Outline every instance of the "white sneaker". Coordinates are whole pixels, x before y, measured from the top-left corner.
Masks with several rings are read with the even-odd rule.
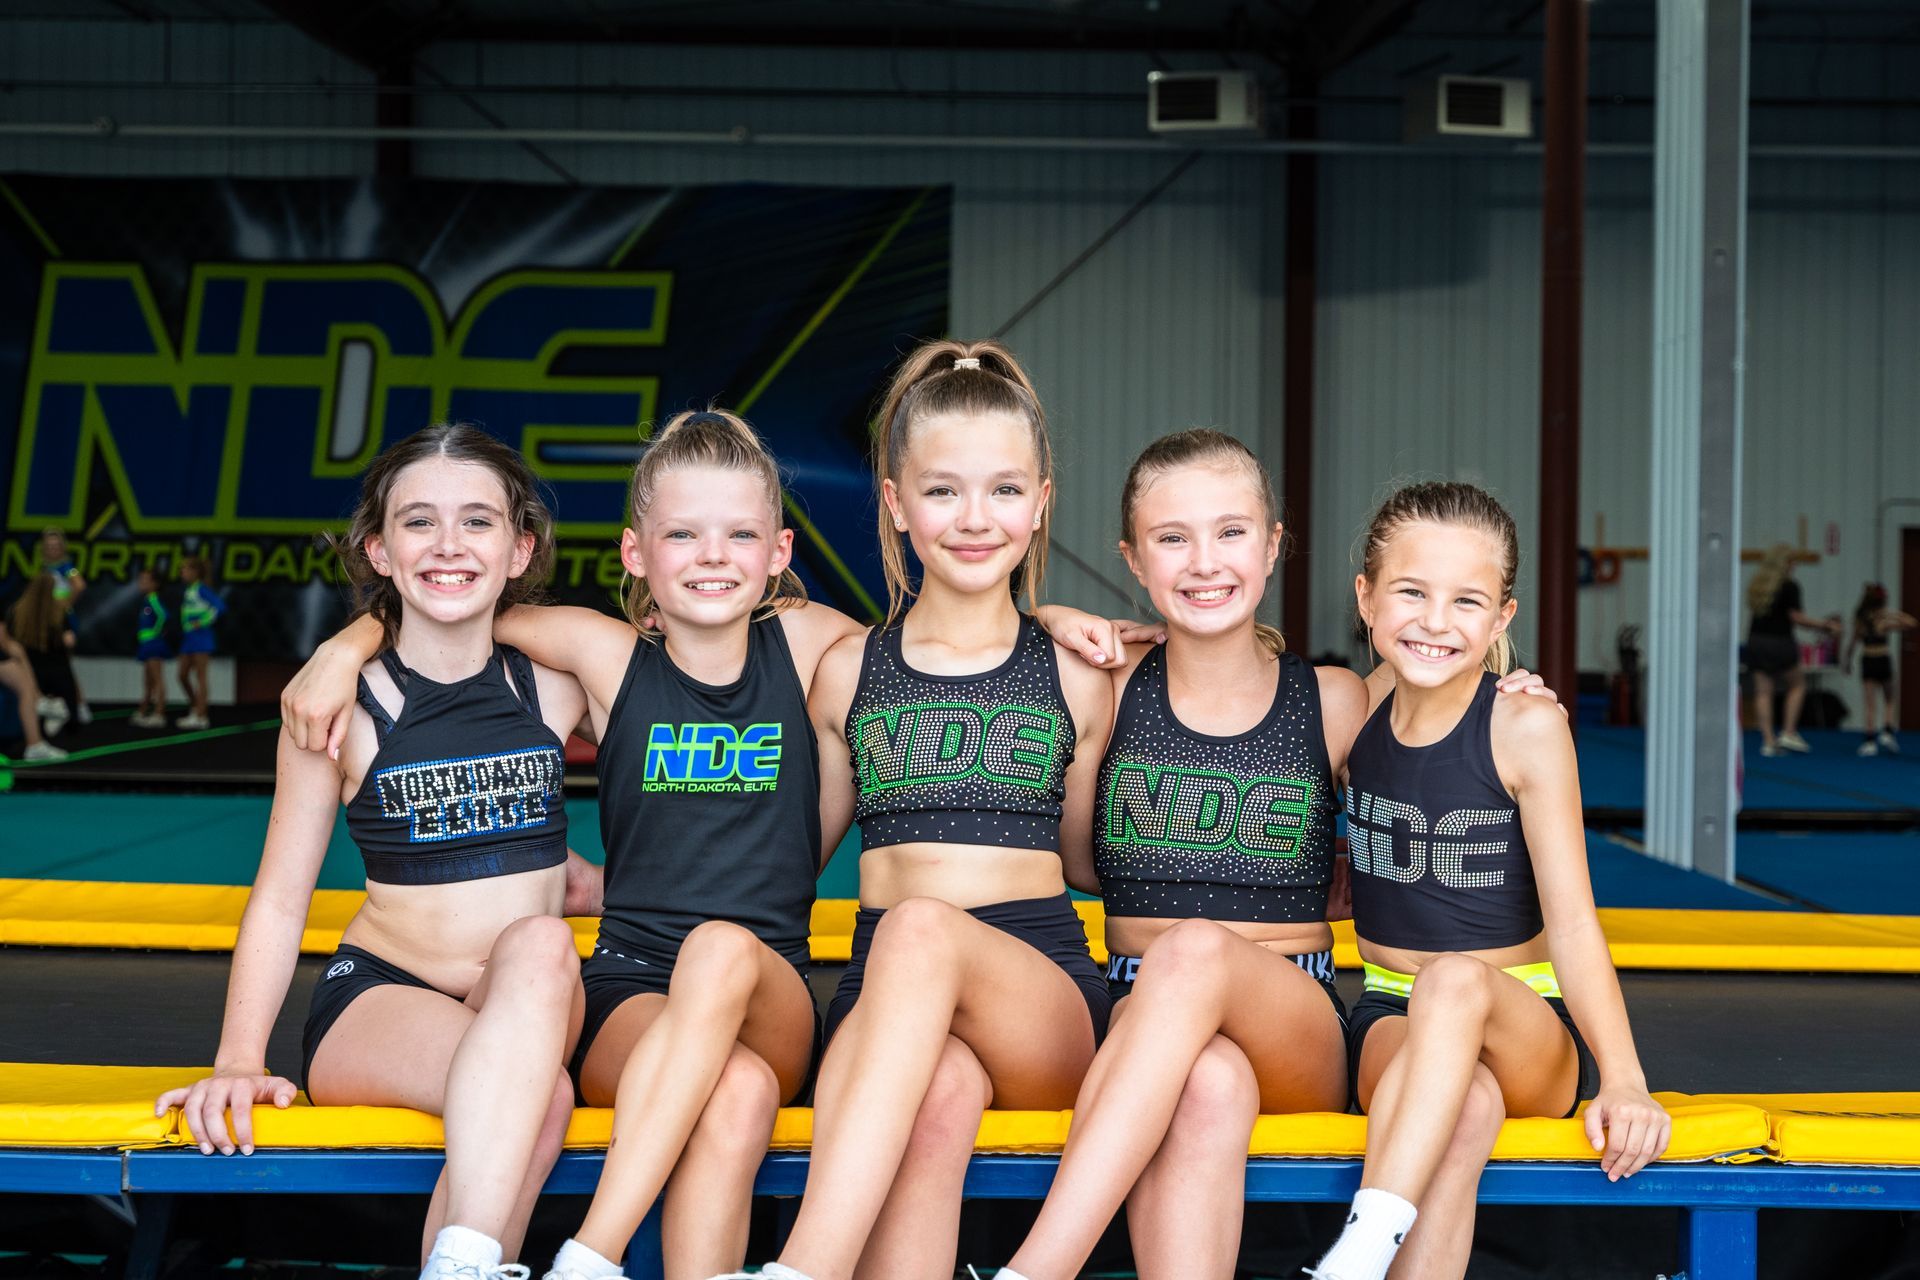
[[[204,716],[190,713],[181,717],[174,722],[174,728],[182,730],[202,730],[210,728],[210,720]]]
[[[562,1270],[555,1268],[545,1273],[541,1280],[586,1280],[581,1273],[572,1269]],[[628,1280],[623,1272],[617,1272],[612,1275],[601,1277],[601,1280]]]
[[[94,718],[89,704],[84,701],[80,701],[75,709],[74,720],[82,726],[90,725]]]
[[[167,728],[167,722],[163,714],[156,712],[136,712],[128,721],[131,726],[144,729]]]
[[[35,707],[42,724],[42,731],[47,737],[57,736],[66,725],[71,718],[65,698],[42,696]]]
[[[1785,753],[1782,748],[1776,745],[1771,745],[1763,744],[1760,749],[1760,756],[1767,758],[1777,758],[1783,756]]]
[[[430,1255],[420,1275],[420,1280],[529,1280],[530,1272],[526,1266],[518,1264],[502,1264],[488,1269],[477,1263],[436,1254]]]
[[[1862,757],[1870,757],[1879,755],[1879,748],[1874,739],[1870,738],[1860,744],[1856,751],[1856,755]]]
[[[44,740],[26,747],[22,758],[28,761],[53,762],[65,760],[68,755],[66,751]]]
[[[1877,743],[1882,750],[1890,754],[1900,754],[1899,742],[1896,734],[1891,729],[1883,729],[1877,736]]]
[[[1811,746],[1797,733],[1782,733],[1777,736],[1777,745],[1785,750],[1800,753],[1811,753]]]

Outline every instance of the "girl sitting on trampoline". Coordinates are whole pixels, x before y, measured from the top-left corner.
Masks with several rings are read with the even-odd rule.
[[[1366,1163],[1345,1231],[1312,1273],[1324,1280],[1380,1280],[1404,1244],[1403,1275],[1461,1276],[1470,1252],[1478,1178],[1506,1116],[1570,1116],[1586,1098],[1585,1129],[1610,1180],[1630,1176],[1666,1150],[1670,1120],[1647,1091],[1587,875],[1575,758],[1565,717],[1538,699],[1494,697],[1497,675],[1509,667],[1518,539],[1510,515],[1483,491],[1461,483],[1410,485],[1389,498],[1370,522],[1356,588],[1359,613],[1395,683],[1353,743],[1347,767],[1354,917],[1366,986],[1350,1017],[1349,1056],[1359,1103],[1369,1116]]]
[[[983,1107],[1058,1109],[1069,1104],[1105,1027],[1110,1000],[1066,891],[1060,850],[1085,846],[1093,781],[1111,717],[1108,675],[1062,656],[1040,625],[1016,607],[1015,584],[1036,593],[1042,576],[1053,465],[1045,420],[1027,374],[1000,344],[940,341],[916,349],[896,374],[878,417],[880,539],[892,603],[886,624],[837,644],[824,658],[810,700],[820,751],[824,834],[834,840],[853,817],[861,823],[860,901],[849,964],[827,1013],[828,1046],[816,1091],[809,1185],[781,1259],[760,1273],[768,1278],[947,1277],[953,1274],[961,1185]],[[907,542],[924,568],[917,592],[907,579]]]
[[[241,922],[213,1075],[158,1098],[157,1113],[175,1105],[202,1152],[252,1152],[254,1105],[290,1106],[297,1086],[266,1068],[267,1039],[286,993],[339,805],[365,863],[368,895],[314,989],[303,1039],[303,1083],[316,1104],[409,1107],[444,1117],[448,1163],[428,1211],[425,1276],[485,1280],[518,1251],[535,1198],[558,1154],[574,1098],[564,1065],[582,1021],[579,960],[562,908],[591,909],[590,891],[566,901],[570,875],[562,791],[563,741],[585,711],[579,684],[492,640],[494,616],[543,580],[553,553],[550,517],[521,456],[472,426],[432,426],[387,449],[370,467],[341,554],[364,615],[381,640],[377,659],[358,670],[358,696],[337,759],[298,748],[289,729],[280,734],[274,803],[260,867]]]

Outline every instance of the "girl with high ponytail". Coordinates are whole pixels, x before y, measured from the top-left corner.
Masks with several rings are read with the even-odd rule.
[[[883,400],[875,431],[879,529],[890,598],[887,621],[864,638],[843,639],[823,659],[810,702],[820,750],[826,838],[859,821],[863,853],[852,959],[827,1012],[828,1045],[816,1090],[809,1186],[780,1260],[758,1274],[780,1280],[946,1277],[954,1272],[961,1182],[984,1107],[1058,1109],[1067,1106],[1105,1028],[1110,999],[1065,886],[1092,883],[1085,853],[1093,783],[1112,714],[1106,673],[1066,657],[1018,601],[1036,597],[1043,578],[1054,469],[1047,423],[1031,382],[1011,352],[996,342],[938,341],[921,346],[903,362]],[[909,575],[908,547],[923,569],[917,581]]]

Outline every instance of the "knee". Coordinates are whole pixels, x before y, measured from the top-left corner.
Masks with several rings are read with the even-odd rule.
[[[752,1051],[736,1043],[724,1066],[697,1125],[699,1140],[704,1146],[717,1146],[754,1157],[764,1154],[768,1132],[782,1099],[778,1076],[768,1063]]]
[[[970,1150],[977,1134],[982,1114],[991,1100],[991,1083],[977,1057],[964,1044],[950,1037],[939,1061],[916,1118],[910,1145],[918,1150],[946,1149],[963,1145]]]
[[[1224,970],[1230,949],[1238,936],[1216,922],[1199,919],[1185,919],[1171,926],[1149,945],[1143,957],[1136,984],[1136,992],[1146,992],[1168,983],[1176,983],[1184,990],[1190,990],[1197,983],[1217,978]]]
[[[747,996],[757,979],[759,955],[764,946],[752,932],[732,922],[709,920],[692,930],[682,944],[675,966],[670,990],[676,997],[685,992],[716,996]]]
[[[949,903],[934,898],[915,897],[905,899],[886,911],[876,925],[869,964],[873,963],[871,956],[903,951],[925,958],[931,953],[936,954],[957,938],[967,914]],[[913,966],[925,973],[924,966]]]
[[[1466,1094],[1460,1116],[1455,1128],[1455,1141],[1471,1144],[1473,1148],[1482,1152],[1491,1150],[1506,1119],[1504,1100],[1496,1083],[1477,1072]]]
[[[1420,1019],[1424,1010],[1451,1019],[1485,1015],[1490,1007],[1492,996],[1490,981],[1496,971],[1481,960],[1459,953],[1444,953],[1426,961],[1417,975],[1409,1005],[1409,1018]]]
[[[1259,1091],[1257,1078],[1245,1053],[1231,1042],[1216,1036],[1201,1053],[1190,1071],[1177,1106],[1174,1124],[1184,1129],[1217,1129],[1230,1126],[1246,1130],[1259,1112]]]
[[[514,921],[503,930],[493,947],[490,965],[497,966],[497,972],[511,971],[517,980],[538,982],[564,988],[578,982],[580,961],[572,929],[562,918],[548,916],[530,916]]]
[[[556,1159],[562,1149],[574,1108],[574,1093],[571,1077],[564,1070],[558,1075],[536,1143],[536,1156]]]

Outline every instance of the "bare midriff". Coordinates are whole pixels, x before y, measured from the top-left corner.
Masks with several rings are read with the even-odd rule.
[[[1326,922],[1274,923],[1219,921],[1221,926],[1280,954],[1291,955],[1313,953],[1332,946],[1332,929]],[[1109,916],[1106,921],[1105,936],[1108,953],[1127,956],[1143,956],[1149,945],[1168,929],[1182,922],[1178,918]]]
[[[1475,956],[1494,968],[1503,969],[1550,960],[1545,931],[1524,942],[1504,947],[1475,950],[1462,950],[1457,953]],[[1382,946],[1360,938],[1358,948],[1363,960],[1393,972],[1415,975],[1428,960],[1445,952]]]
[[[936,898],[966,910],[1001,902],[1058,896],[1066,889],[1059,855],[1049,851],[974,845],[915,842],[867,850],[860,858],[860,905],[871,910],[884,910],[912,897]]]
[[[563,864],[531,871],[448,884],[410,885],[368,882],[368,898],[346,927],[342,940],[403,969],[447,994],[463,998],[478,982],[499,933],[516,920],[530,916],[559,915],[565,896],[565,868]]]

